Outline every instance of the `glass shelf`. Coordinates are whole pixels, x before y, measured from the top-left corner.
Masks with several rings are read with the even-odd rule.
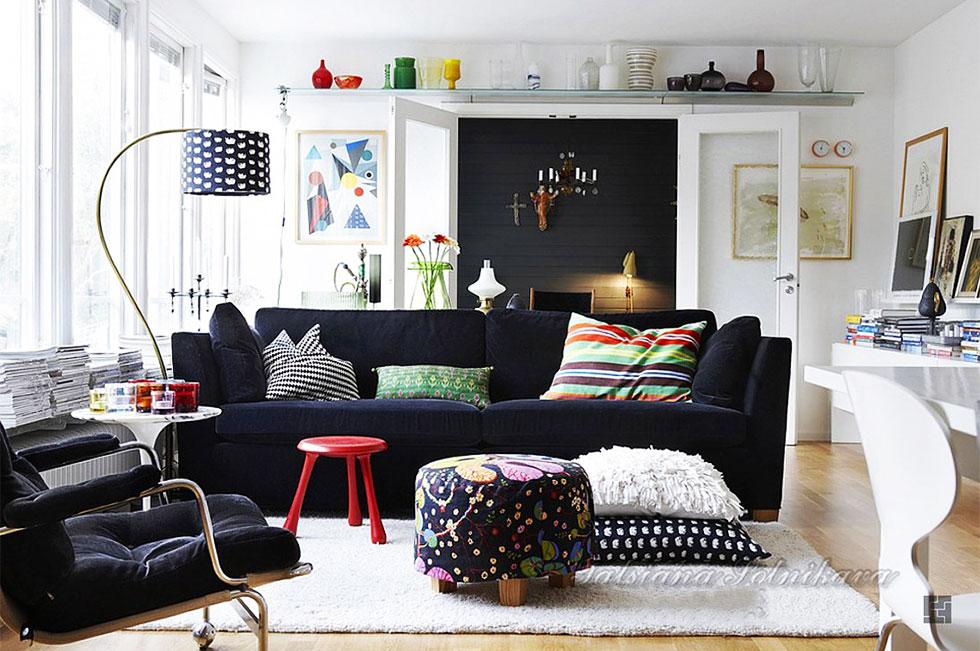
[[[620,104],[686,104],[780,106],[850,106],[864,93],[859,91],[842,91],[827,93],[812,91],[732,92],[650,90],[646,91],[617,90],[503,89],[463,88],[452,91],[445,89],[324,89],[279,87],[291,94],[340,98],[401,97],[418,99],[427,98],[447,103],[597,103]]]

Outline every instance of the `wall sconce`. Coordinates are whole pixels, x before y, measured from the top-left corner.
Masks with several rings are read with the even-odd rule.
[[[572,161],[575,157],[575,151],[566,151],[559,154],[562,164],[558,169],[548,167],[548,179],[546,185],[543,169],[539,169],[538,178],[538,191],[530,193],[538,218],[539,230],[544,231],[548,228],[547,215],[553,205],[555,199],[559,196],[569,196],[576,194],[583,197],[588,194],[597,195],[599,191],[597,185],[597,169],[593,168],[590,179],[587,171],[575,166]]]

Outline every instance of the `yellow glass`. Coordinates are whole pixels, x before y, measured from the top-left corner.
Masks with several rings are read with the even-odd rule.
[[[456,89],[456,81],[460,79],[460,59],[444,59],[444,77],[448,83],[448,87],[451,91]]]

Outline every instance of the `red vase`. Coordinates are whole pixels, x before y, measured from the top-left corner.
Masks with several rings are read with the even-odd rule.
[[[312,83],[314,88],[330,88],[333,81],[333,76],[329,70],[325,66],[325,61],[321,59],[319,68],[312,73]]]

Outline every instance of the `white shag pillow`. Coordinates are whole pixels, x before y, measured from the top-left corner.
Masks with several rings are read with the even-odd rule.
[[[732,520],[745,512],[737,496],[729,490],[720,471],[699,456],[670,450],[615,447],[585,454],[574,460],[585,469],[593,489],[595,515],[600,516],[658,515],[675,517]]]

